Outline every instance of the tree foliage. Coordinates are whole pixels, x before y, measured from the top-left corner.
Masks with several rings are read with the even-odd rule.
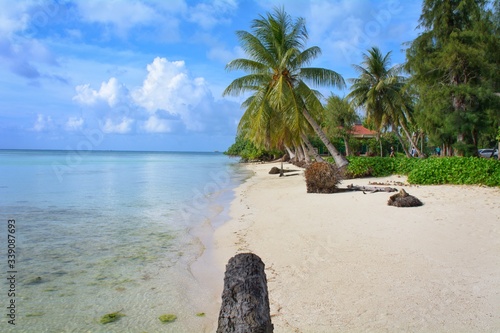
[[[405,144],[398,130],[401,128],[412,145],[418,150],[408,129],[409,125],[412,121],[413,105],[412,97],[406,88],[406,83],[407,79],[401,75],[402,67],[397,65],[390,67],[390,59],[391,51],[384,56],[377,47],[372,47],[363,57],[362,65],[353,65],[354,69],[359,73],[359,77],[350,80],[352,84],[351,91],[348,97],[355,106],[364,108],[366,112],[368,121],[373,123],[377,131],[390,127],[400,141],[404,148]],[[420,151],[418,155],[422,155]]]
[[[257,147],[278,148],[285,146],[302,146],[303,136],[313,133],[313,129],[322,137],[321,129],[315,122],[323,107],[320,100],[321,94],[307,85],[306,81],[316,85],[344,86],[344,79],[337,73],[329,69],[306,67],[321,54],[320,48],[315,46],[306,48],[308,36],[303,17],[294,19],[283,10],[277,8],[273,12],[252,21],[251,28],[253,32],[241,31],[236,32],[240,43],[248,58],[234,59],[225,67],[229,70],[242,70],[248,74],[234,80],[224,91],[224,95],[238,95],[248,92],[252,94],[243,104],[245,112],[239,124],[239,133],[245,138],[252,141]],[[339,158],[340,166],[347,163],[333,147],[333,155]]]
[[[340,137],[344,140],[345,148],[345,153],[348,157],[352,153],[349,145],[352,135],[354,124],[359,121],[359,117],[347,98],[342,98],[333,94],[327,98],[327,100],[324,112],[323,121],[324,127],[327,128],[327,135],[334,137]]]
[[[491,11],[483,0],[424,0],[420,20],[420,27],[424,30],[410,45],[407,51],[407,63],[406,67],[412,76],[412,81],[418,97],[416,106],[418,125],[426,131],[434,143],[454,148],[459,155],[475,154],[481,136],[491,132],[491,127],[496,128],[500,119],[499,96],[495,95],[495,90],[498,89],[499,51],[500,46],[497,22],[492,18],[499,13]]]

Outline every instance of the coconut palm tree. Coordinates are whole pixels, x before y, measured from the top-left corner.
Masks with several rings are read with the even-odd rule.
[[[305,81],[318,85],[329,85],[341,88],[345,86],[343,78],[337,73],[329,69],[306,67],[322,53],[319,47],[304,48],[308,37],[303,17],[294,20],[283,9],[275,9],[273,12],[252,21],[251,27],[252,33],[245,31],[237,31],[237,36],[248,58],[236,59],[227,64],[226,70],[244,70],[247,74],[234,80],[224,91],[224,95],[238,95],[249,92],[253,95],[242,104],[246,109],[239,128],[251,128],[247,135],[256,142],[282,143],[299,147],[303,144],[302,134],[310,134],[313,129],[329,150],[339,168],[344,167],[349,163],[330,142],[316,120],[322,109],[321,94],[307,85]]]
[[[351,154],[349,142],[351,138],[355,123],[359,121],[359,117],[349,101],[346,97],[340,97],[333,94],[327,98],[327,102],[325,108],[325,121],[329,124],[328,133],[333,136],[342,137],[344,141],[345,145],[346,157]]]
[[[410,95],[406,90],[406,79],[400,75],[402,67],[396,65],[390,68],[390,51],[384,57],[378,47],[373,47],[368,50],[368,54],[363,54],[363,59],[362,66],[357,65],[353,65],[354,69],[359,73],[359,78],[349,79],[352,84],[351,91],[348,97],[356,107],[364,107],[366,111],[368,120],[372,121],[379,132],[384,128],[391,127],[393,132],[398,138],[408,157],[409,154],[399,132],[399,128],[401,127],[412,146],[416,149],[419,156],[423,156],[410,133],[409,134],[408,125],[412,118],[412,100]]]

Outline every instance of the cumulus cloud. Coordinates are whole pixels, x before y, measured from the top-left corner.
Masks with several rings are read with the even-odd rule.
[[[158,110],[164,110],[170,114],[179,116],[188,130],[202,130],[203,126],[198,120],[193,117],[193,113],[202,100],[212,97],[210,92],[203,78],[191,78],[187,70],[183,61],[175,61],[171,62],[164,58],[156,57],[153,62],[147,66],[148,74],[141,87],[133,92],[132,96],[136,104],[142,107],[153,115]]]
[[[128,89],[122,84],[118,82],[117,78],[112,77],[106,82],[102,82],[101,86],[99,90],[95,90],[91,88],[89,84],[79,85],[75,88],[77,93],[77,95],[72,99],[82,104],[93,105],[101,101],[107,103],[111,108],[117,105],[121,102],[125,102],[127,98],[128,94]]]
[[[144,124],[143,128],[146,132],[153,133],[162,133],[171,132],[172,128],[168,120],[159,118],[155,115],[153,115],[148,118],[148,119]]]
[[[151,63],[146,66],[147,74],[141,85],[131,91],[114,77],[102,83],[99,89],[95,89],[88,84],[78,85],[73,100],[87,108],[87,115],[91,114],[100,119],[104,133],[128,133],[134,130],[150,133],[170,133],[193,132],[233,133],[235,129],[235,123],[240,114],[239,105],[233,102],[225,101],[215,102],[211,92],[205,79],[201,77],[193,77],[187,69],[184,61],[170,61],[165,58],[156,57]]]
[[[45,116],[41,114],[37,114],[37,119],[34,124],[32,129],[37,132],[40,132],[51,128],[52,126],[53,128],[53,123],[51,117],[49,116]]]
[[[125,134],[130,132],[132,128],[132,124],[134,123],[134,120],[126,117],[123,117],[123,118],[117,121],[113,121],[113,120],[109,118],[107,119],[102,127],[103,132],[106,133],[110,133]]]
[[[70,131],[74,131],[79,130],[81,129],[84,123],[84,119],[81,117],[69,117],[65,125],[66,130]]]

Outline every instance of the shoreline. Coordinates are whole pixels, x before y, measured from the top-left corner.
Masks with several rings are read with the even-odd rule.
[[[475,186],[442,185],[436,186],[404,186],[405,190],[423,201],[424,206],[412,208],[387,207],[388,193],[347,192],[332,194],[307,194],[304,176],[282,177],[267,174],[269,170],[280,163],[244,165],[255,174],[234,190],[235,196],[229,211],[231,219],[214,231],[214,260],[222,275],[229,257],[242,252],[252,252],[260,256],[266,265],[272,319],[276,332],[328,332],[332,330],[347,332],[371,331],[458,332],[484,332],[500,329],[500,206],[500,189]],[[344,188],[347,184],[366,185],[371,181],[403,181],[404,177],[392,176],[388,177],[345,180],[340,186]],[[298,169],[290,164],[285,164],[285,168]],[[219,275],[220,292],[223,280]]]
[[[215,262],[215,230],[231,220],[229,209],[235,199],[235,193],[236,189],[247,181],[251,176],[246,169],[241,164],[237,164],[239,169],[226,172],[224,176],[229,178],[228,183],[223,186],[225,182],[221,181],[219,191],[212,193],[213,197],[208,201],[208,211],[203,218],[203,222],[195,225],[189,231],[189,235],[199,243],[201,248],[199,254],[187,266],[187,272],[192,277],[197,286],[186,285],[187,296],[191,301],[192,306],[202,310],[204,314],[200,332],[215,332],[217,326],[222,294],[225,265],[221,267]]]

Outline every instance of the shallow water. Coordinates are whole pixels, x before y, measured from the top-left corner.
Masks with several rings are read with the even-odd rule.
[[[6,248],[7,219],[16,219],[16,328],[8,324],[6,315],[2,315],[0,323],[1,331],[34,332],[200,332],[210,328],[211,319],[195,315],[204,311],[203,304],[214,301],[209,291],[202,290],[189,271],[189,265],[204,251],[204,246],[191,230],[222,217],[232,197],[232,189],[247,176],[235,162],[221,154],[207,153],[87,152],[81,155],[64,151],[0,151],[0,175],[1,215],[4,222],[1,231],[2,246]],[[114,323],[103,325],[98,322],[102,315],[120,310],[126,316]],[[162,324],[157,317],[166,313],[176,314],[178,318],[174,323]],[[2,291],[2,303],[8,304],[10,298]],[[2,271],[7,272],[6,255]],[[8,286],[4,278],[1,290]]]

